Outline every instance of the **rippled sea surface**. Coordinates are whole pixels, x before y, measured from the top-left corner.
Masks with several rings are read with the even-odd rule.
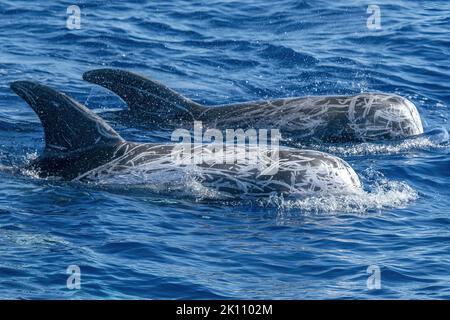
[[[81,9],[81,29],[69,31],[66,27],[68,1],[3,1],[0,7],[0,298],[16,299],[183,298],[273,298],[277,299],[362,298],[450,298],[450,150],[448,141],[450,92],[450,3],[446,1],[377,0],[381,13],[381,30],[369,30],[367,8],[374,1],[191,1],[101,1],[76,1]],[[129,69],[158,80],[196,101],[207,104],[222,104],[242,101],[293,96],[339,94],[379,91],[401,94],[417,105],[427,132],[421,137],[391,142],[312,146],[344,158],[354,167],[364,184],[365,193],[360,196],[303,198],[295,201],[275,198],[260,202],[246,203],[202,200],[202,190],[192,190],[194,199],[175,194],[163,195],[146,189],[134,190],[125,187],[99,188],[41,180],[10,172],[41,152],[43,145],[43,128],[32,110],[8,88],[11,81],[29,79],[41,81],[71,95],[97,112],[124,109],[124,104],[113,94],[81,80],[82,72],[105,66]],[[126,127],[108,119],[124,138],[136,141],[168,141],[168,133]],[[81,290],[68,290],[66,270],[70,264],[81,268]],[[370,270],[380,269],[381,289],[371,289],[368,266]]]

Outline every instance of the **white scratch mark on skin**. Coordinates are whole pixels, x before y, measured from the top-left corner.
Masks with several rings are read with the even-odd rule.
[[[199,120],[203,121],[207,126],[221,129],[237,127],[241,128],[245,125],[256,128],[278,128],[284,137],[288,136],[299,142],[312,141],[334,141],[351,140],[364,142],[369,141],[403,138],[423,134],[423,126],[417,109],[408,99],[395,95],[367,93],[349,97],[307,97],[257,102],[251,102],[243,104],[217,106],[209,108],[199,116]]]
[[[265,197],[274,192],[283,195],[302,196],[312,194],[334,194],[357,193],[363,191],[358,177],[351,167],[341,159],[322,152],[306,150],[298,150],[285,148],[281,149],[278,165],[278,172],[271,176],[261,176],[260,171],[257,164],[228,164],[218,163],[193,165],[195,164],[182,165],[175,163],[171,152],[174,145],[164,145],[146,144],[130,146],[125,144],[119,146],[114,154],[122,154],[112,161],[79,176],[73,180],[98,184],[105,184],[160,185],[173,183],[175,187],[187,179],[198,184],[214,193],[230,198],[250,199],[254,198]],[[252,152],[256,152],[260,158],[267,157],[265,152],[254,146]]]

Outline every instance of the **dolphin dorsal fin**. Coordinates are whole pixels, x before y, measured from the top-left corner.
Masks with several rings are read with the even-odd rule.
[[[107,145],[115,145],[124,141],[107,123],[90,110],[70,97],[38,82],[28,81],[18,81],[11,84],[11,89],[28,103],[38,116],[42,124],[44,130],[46,147],[43,155],[51,155],[70,152],[89,148],[94,146]]]
[[[132,112],[138,116],[149,116],[153,118],[159,118],[163,120],[193,120],[206,109],[205,107],[187,98],[158,82],[128,71],[116,69],[99,69],[85,72],[82,78],[89,82],[105,87],[120,96],[127,104]]]

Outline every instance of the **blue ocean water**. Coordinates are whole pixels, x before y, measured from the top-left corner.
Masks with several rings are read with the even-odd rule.
[[[450,3],[446,1],[377,0],[373,1],[286,0],[276,1],[248,0],[207,1],[193,0],[157,1],[23,1],[1,0],[0,8],[0,298],[59,299],[143,298],[147,299],[266,298],[282,299],[359,298],[365,299],[394,298],[450,298],[450,146],[448,137],[450,96]],[[10,171],[39,154],[43,146],[42,127],[32,110],[8,88],[14,80],[32,79],[42,81],[67,93],[99,112],[124,108],[124,104],[112,94],[81,80],[82,72],[104,66],[124,68],[141,73],[158,80],[201,103],[216,104],[292,96],[342,94],[376,91],[398,93],[416,103],[427,131],[423,136],[394,142],[313,146],[342,157],[354,167],[364,184],[365,194],[360,196],[308,198],[291,201],[278,198],[252,203],[202,201],[202,190],[194,191],[194,199],[119,186],[107,189],[46,181]],[[114,127],[127,139],[138,141],[168,141],[168,133],[124,127],[110,119]],[[81,10],[81,30],[67,30],[67,8],[77,4]],[[67,287],[67,267],[75,264],[81,269],[81,288],[72,290]],[[368,7],[371,3],[380,7],[381,29],[372,31],[367,27]],[[372,275],[367,269],[379,268],[380,289],[366,285]]]

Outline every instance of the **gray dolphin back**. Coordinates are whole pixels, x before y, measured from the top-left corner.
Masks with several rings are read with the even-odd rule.
[[[142,117],[169,122],[171,120],[178,121],[192,121],[204,110],[203,106],[186,98],[178,93],[158,82],[128,71],[116,69],[99,69],[86,72],[83,75],[83,79],[89,82],[105,87],[120,96],[127,104],[132,112],[136,115]]]
[[[284,138],[300,142],[326,142],[373,141],[389,139],[399,139],[424,133],[419,113],[413,103],[401,96],[379,93],[363,93],[353,96],[335,96],[297,97],[264,101],[257,101],[208,107],[195,103],[163,85],[144,77],[124,70],[101,69],[87,72],[83,76],[85,80],[102,86],[116,93],[128,104],[136,124],[156,124],[164,127],[174,125],[186,127],[192,126],[194,120],[205,122],[207,126],[224,130],[228,128],[279,128]]]

